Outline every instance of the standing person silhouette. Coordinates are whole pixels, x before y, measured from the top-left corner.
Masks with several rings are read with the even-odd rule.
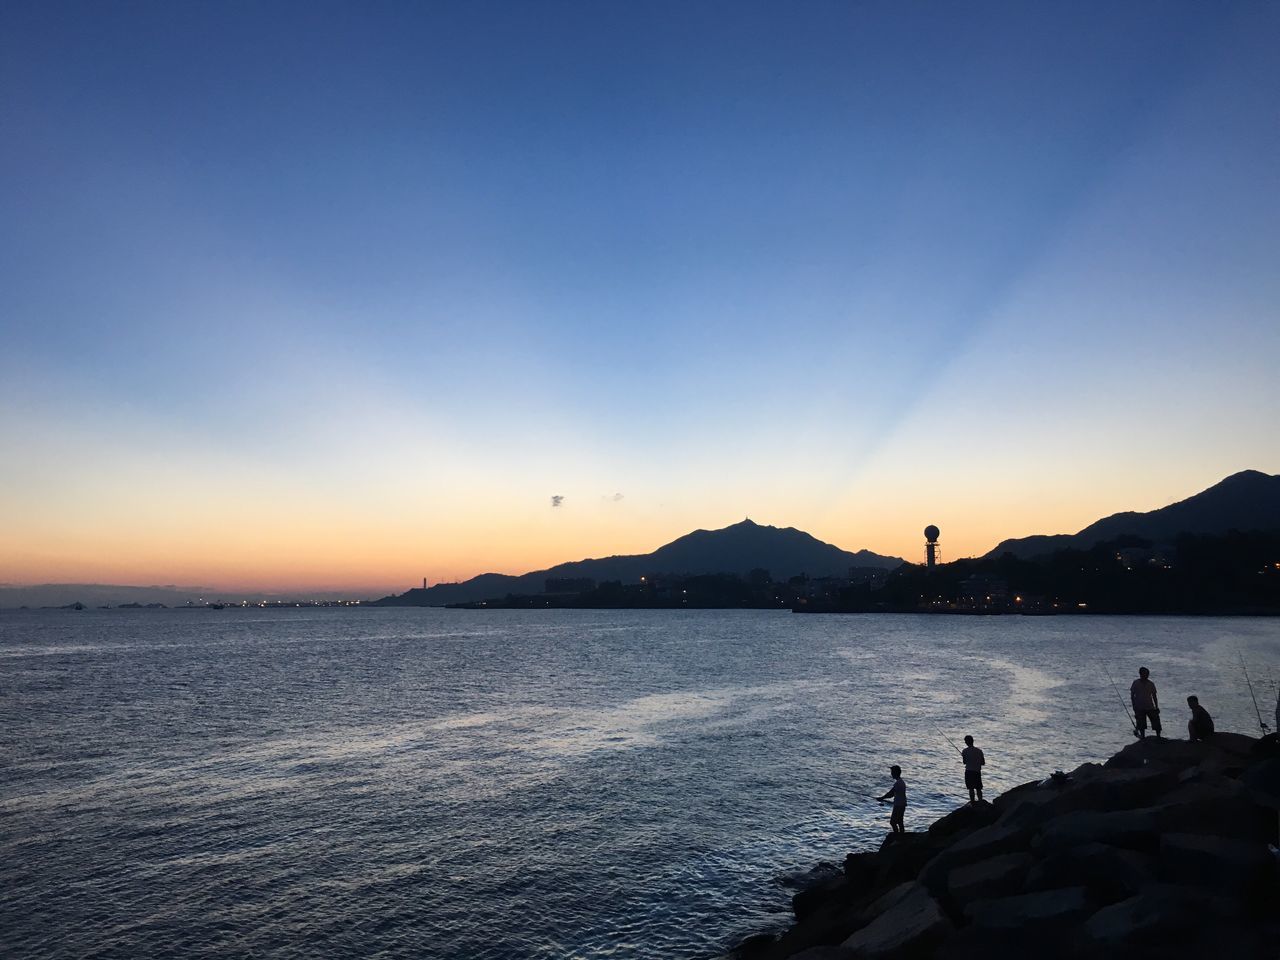
[[[903,819],[907,803],[905,783],[901,777],[901,768],[894,764],[890,769],[891,775],[894,779],[894,783],[887,793],[877,799],[882,803],[892,799],[892,806],[890,818],[891,831],[895,834],[905,833]]]
[[[960,753],[964,768],[965,785],[968,790],[971,803],[982,800],[983,787],[982,776],[982,768],[985,764],[985,757],[982,750],[974,745],[974,738],[968,734],[964,738],[967,747]]]
[[[1140,739],[1145,737],[1148,719],[1157,738],[1161,738],[1162,730],[1156,685],[1149,679],[1150,671],[1145,667],[1140,667],[1138,679],[1134,680],[1130,688],[1131,701],[1136,721],[1136,734]]]

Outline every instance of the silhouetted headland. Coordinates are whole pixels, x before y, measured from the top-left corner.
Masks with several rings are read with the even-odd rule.
[[[648,608],[789,609],[803,613],[1089,614],[1209,614],[1268,615],[1280,612],[1280,477],[1245,470],[1182,502],[1147,513],[1122,513],[1098,521],[1076,534],[1008,540],[984,557],[932,564],[914,564],[862,550],[850,553],[793,528],[780,529],[747,521],[716,531],[696,531],[648,554],[578,561],[517,577],[488,573],[462,583],[443,583],[382,598],[376,605],[484,608]],[[930,555],[936,558],[938,530],[931,525]]]
[[[615,582],[627,586],[638,586],[647,578],[665,577],[728,576],[750,581],[755,570],[766,570],[783,582],[798,575],[813,578],[847,577],[851,569],[885,571],[901,566],[903,559],[881,555],[865,550],[849,552],[794,528],[781,528],[757,524],[748,519],[720,530],[698,530],[677,539],[648,554],[616,556],[570,562],[519,576],[486,573],[461,583],[443,583],[425,588],[417,588],[376,601],[378,605],[443,606],[519,596],[544,595],[548,584],[576,583],[581,586]]]

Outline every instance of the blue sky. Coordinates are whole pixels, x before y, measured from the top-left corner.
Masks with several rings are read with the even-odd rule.
[[[1277,401],[1280,186],[1280,7],[1245,4],[7,3],[0,13],[0,444],[0,520],[14,535],[0,554],[0,580],[119,579],[267,585],[389,585],[652,547],[691,528],[753,519],[803,528],[843,546],[914,555],[923,523],[939,521],[952,556],[983,551],[1005,536],[1075,529],[1113,510],[1157,507],[1247,466],[1280,472]]]

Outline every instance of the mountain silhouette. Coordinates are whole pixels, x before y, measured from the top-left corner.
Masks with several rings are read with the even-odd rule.
[[[518,576],[487,573],[460,583],[441,583],[425,589],[417,588],[375,602],[386,605],[441,605],[497,598],[510,594],[541,594],[548,579],[584,579],[637,583],[642,576],[716,574],[723,573],[747,576],[753,569],[764,568],[777,580],[805,573],[811,577],[846,576],[851,567],[891,569],[903,564],[903,559],[879,555],[866,550],[848,552],[794,528],[781,528],[757,524],[749,519],[718,530],[699,530],[689,533],[648,554],[615,556],[569,562]]]
[[[1099,520],[1075,534],[1041,535],[1004,540],[986,556],[995,557],[1008,553],[1027,559],[1065,549],[1087,550],[1098,543],[1132,535],[1158,544],[1170,544],[1182,533],[1220,535],[1233,531],[1280,531],[1280,475],[1271,475],[1248,469],[1232,475],[1192,497],[1149,512],[1121,512]]]

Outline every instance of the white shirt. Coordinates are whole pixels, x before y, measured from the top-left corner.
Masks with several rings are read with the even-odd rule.
[[[1156,702],[1157,693],[1155,684],[1149,679],[1140,678],[1134,680],[1131,686],[1131,699],[1134,709],[1140,711],[1156,709]]]
[[[890,789],[889,794],[893,801],[893,808],[905,808],[906,804],[906,787],[904,779],[898,778]]]

